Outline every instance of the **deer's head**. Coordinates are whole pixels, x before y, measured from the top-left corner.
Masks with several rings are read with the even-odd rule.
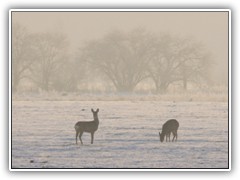
[[[163,142],[164,141],[164,137],[163,133],[161,133],[159,132],[160,141]]]
[[[92,108],[91,110],[93,114],[95,120],[95,118],[98,118],[98,114],[99,110],[98,108],[95,112]]]

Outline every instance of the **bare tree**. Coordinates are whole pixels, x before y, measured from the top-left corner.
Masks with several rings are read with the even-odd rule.
[[[193,43],[190,39],[186,39],[178,38],[165,34],[159,38],[156,44],[155,52],[150,63],[149,62],[148,71],[155,84],[157,93],[165,93],[169,85],[177,81],[183,81],[183,88],[187,90],[187,82],[195,79],[199,77],[203,72],[206,67],[205,64],[206,57],[206,52],[202,51],[201,45],[198,43]]]
[[[12,27],[12,37],[11,35],[12,41],[12,84],[13,92],[16,92],[21,81],[25,76],[26,78],[26,71],[30,68],[34,61],[32,60],[33,54],[31,49],[30,42],[29,34],[26,29],[26,28],[22,26],[19,24],[13,24]]]
[[[54,76],[52,80],[52,85],[55,90],[60,91],[74,92],[78,90],[78,86],[81,81],[85,78],[85,71],[86,67],[83,61],[82,63],[81,63],[74,58],[72,59],[67,60],[69,61],[64,61],[60,64],[56,74]]]
[[[63,61],[67,60],[67,40],[65,36],[60,34],[42,33],[38,34],[34,34],[31,39],[32,41],[32,48],[33,46],[35,57],[34,55],[35,61],[34,66],[32,66],[31,71],[31,80],[38,86],[42,89],[46,91],[49,91],[51,83],[53,78],[56,73],[60,73],[62,72],[58,72],[59,68]]]
[[[204,48],[202,44],[196,43],[191,43],[187,45],[189,46],[183,48],[181,53],[184,54],[182,58],[183,59],[181,64],[177,69],[179,77],[182,82],[184,91],[185,90],[187,90],[187,86],[188,82],[197,83],[197,84],[208,83],[208,78],[209,72],[213,64],[213,62],[210,57],[211,57],[210,53],[207,52]]]
[[[142,29],[138,29],[131,32],[127,33],[116,31],[106,35],[103,39],[96,41],[89,42],[83,49],[83,56],[89,63],[91,68],[96,68],[100,74],[104,74],[113,84],[118,92],[129,92],[133,91],[137,84],[148,76],[147,71],[147,67],[152,51],[152,36]]]

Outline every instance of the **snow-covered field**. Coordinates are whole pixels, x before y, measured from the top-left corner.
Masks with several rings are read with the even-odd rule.
[[[176,102],[144,101],[12,101],[12,148],[11,152],[12,162],[12,168],[228,168],[228,102]],[[75,145],[75,131],[74,126],[77,121],[88,121],[93,119],[92,115],[91,108],[99,108],[100,110],[98,114],[100,121],[99,129],[95,134],[94,144],[90,144],[91,139],[88,133],[83,134],[83,145]],[[161,128],[163,123],[170,118],[175,118],[179,121],[180,125],[178,132],[178,142],[160,142],[158,133]]]

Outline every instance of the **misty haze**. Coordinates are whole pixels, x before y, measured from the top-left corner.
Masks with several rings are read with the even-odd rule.
[[[228,12],[94,12],[25,12],[13,11],[11,24],[12,104],[12,168],[189,168],[229,168],[228,136],[229,132],[228,101]],[[174,119],[163,125],[170,119]]]

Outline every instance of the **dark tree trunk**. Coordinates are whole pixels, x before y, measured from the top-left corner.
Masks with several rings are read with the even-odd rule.
[[[167,92],[168,84],[169,83],[155,81],[154,80],[156,88],[156,93],[159,94],[165,94]]]

